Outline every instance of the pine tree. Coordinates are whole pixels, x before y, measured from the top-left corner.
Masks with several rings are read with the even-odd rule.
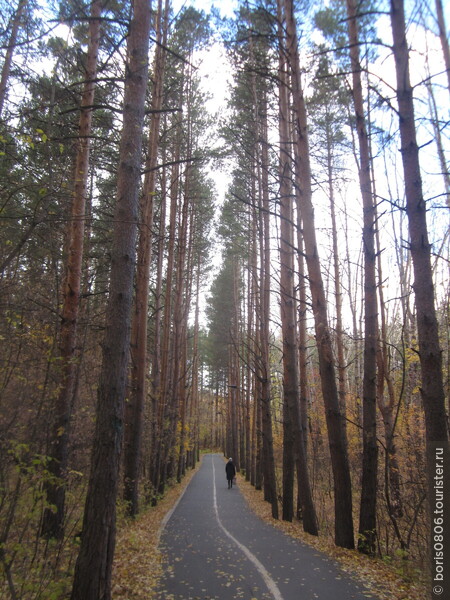
[[[146,89],[148,84],[148,58],[150,23],[150,4],[143,0],[134,3],[127,48],[123,124],[118,175],[114,233],[111,257],[111,276],[102,368],[98,392],[96,430],[94,435],[90,478],[86,501],[80,550],[77,560],[72,591],[71,600],[111,599],[111,578],[116,528],[116,501],[118,492],[119,470],[122,446],[123,418],[128,362],[137,223],[138,196],[140,179],[142,140]]]

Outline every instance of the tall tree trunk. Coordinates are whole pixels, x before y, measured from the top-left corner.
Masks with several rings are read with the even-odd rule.
[[[280,81],[279,90],[280,150],[280,298],[283,347],[283,395],[284,399],[283,474],[283,520],[292,521],[294,513],[293,495],[294,471],[297,464],[302,482],[302,494],[300,500],[302,506],[303,524],[304,530],[314,535],[318,533],[317,522],[310,485],[300,416],[299,393],[299,373],[295,289],[293,218],[290,147],[291,143],[289,121],[289,105],[286,64],[282,49],[280,53],[279,75]]]
[[[111,579],[116,533],[116,501],[118,492],[120,460],[122,447],[124,403],[127,379],[130,337],[130,328],[135,261],[142,143],[146,92],[148,81],[148,59],[151,7],[148,0],[135,0],[127,45],[123,113],[123,124],[118,167],[117,196],[111,254],[111,272],[102,363],[98,392],[97,408],[90,477],[85,507],[80,550],[75,569],[71,600],[111,600]]]
[[[19,2],[13,18],[11,32],[2,69],[0,81],[0,117],[2,115],[5,101],[8,81],[11,69],[12,59],[17,40],[19,29],[22,23],[22,17],[28,4],[28,0],[19,0]]]
[[[259,203],[259,249],[260,253],[259,310],[259,326],[260,358],[261,363],[260,378],[261,401],[263,470],[264,493],[266,500],[272,504],[272,518],[279,519],[278,502],[276,484],[272,421],[270,367],[270,300],[271,278],[270,225],[269,190],[268,175],[269,171],[267,107],[267,95],[264,91],[261,115],[257,108],[258,104],[255,81],[253,78],[253,99],[256,112],[255,117],[256,125],[260,130],[260,142],[256,149],[256,164],[257,184]]]
[[[398,461],[395,439],[395,431],[401,398],[397,404],[394,386],[390,371],[390,362],[387,327],[387,310],[384,295],[383,285],[382,250],[378,227],[375,235],[376,241],[378,288],[380,319],[380,338],[377,353],[377,404],[383,419],[385,438],[385,495],[387,502],[389,515],[392,521],[403,516],[401,492],[401,476],[400,465]],[[376,181],[374,171],[374,163],[371,159],[371,169],[374,195],[376,198]],[[394,522],[394,531],[399,531],[398,525]],[[388,396],[385,401],[385,383],[387,388]]]
[[[385,450],[386,454],[385,465],[385,495],[387,503],[389,516],[392,520],[399,518],[403,515],[400,486],[400,466],[397,459],[397,452],[395,440],[395,429],[398,411],[398,407],[395,403],[395,395],[393,383],[388,372],[389,366],[387,346],[387,342],[385,336],[385,327],[383,323],[382,330],[382,338],[378,352],[378,370],[377,401],[379,409],[383,419],[385,439]],[[388,397],[386,402],[385,398],[385,383],[387,384],[388,392]],[[383,308],[382,300],[379,305]]]
[[[156,48],[154,62],[154,81],[152,90],[151,115],[149,131],[148,156],[140,210],[139,240],[137,254],[136,286],[131,334],[131,358],[132,362],[130,380],[131,388],[125,411],[124,468],[124,499],[127,503],[128,512],[132,517],[138,513],[140,465],[143,426],[142,419],[147,390],[148,359],[147,354],[148,303],[153,225],[153,210],[158,152],[159,131],[163,94],[163,86],[165,59],[165,41],[167,37],[168,8],[167,1],[163,20],[162,15],[162,0],[159,0],[156,27]]]
[[[200,370],[199,343],[200,323],[199,319],[200,313],[200,294],[201,258],[198,254],[196,268],[195,309],[193,341],[192,360],[192,396],[189,419],[192,439],[191,444],[192,444],[191,459],[188,465],[193,469],[196,463],[199,445],[199,428],[200,406],[199,372]],[[210,443],[212,448],[213,443],[212,438]],[[213,427],[211,427],[211,432],[213,431]]]
[[[401,141],[401,150],[404,173],[406,200],[406,211],[408,219],[410,243],[414,274],[414,289],[417,314],[417,322],[420,360],[422,375],[422,383],[421,392],[425,414],[427,438],[429,442],[442,441],[448,439],[445,412],[445,400],[442,375],[442,361],[434,300],[434,288],[432,275],[426,216],[426,207],[423,195],[419,159],[419,152],[416,137],[412,88],[410,84],[408,48],[406,38],[403,0],[391,0],[391,20],[394,43],[394,52],[397,80],[397,97],[399,108],[399,117]]]
[[[195,231],[194,222],[195,210],[193,206],[193,196],[191,193],[190,198],[190,205],[187,246],[187,263],[185,267],[185,297],[183,309],[183,316],[184,320],[183,331],[183,345],[182,366],[183,370],[181,382],[182,390],[182,407],[184,404],[184,417],[181,413],[181,430],[180,451],[178,475],[180,479],[184,476],[189,465],[190,455],[190,450],[194,445],[194,429],[192,419],[192,411],[194,402],[193,391],[193,377],[194,349],[190,352],[188,340],[191,334],[188,334],[189,326],[189,317],[194,296],[194,285],[196,289],[196,273],[197,259],[194,247],[195,241]],[[194,302],[194,312],[193,339],[195,336],[195,326],[196,300]]]
[[[256,470],[257,438],[256,421],[257,423],[257,414],[258,396],[257,392],[258,384],[257,380],[253,381],[252,392],[253,403],[252,410],[251,437],[251,463],[250,482],[252,486],[256,487]]]
[[[357,302],[355,289],[353,277],[354,275],[350,258],[349,237],[348,223],[349,221],[347,208],[344,204],[344,227],[345,245],[346,249],[345,254],[345,262],[347,266],[346,270],[348,275],[347,280],[347,287],[350,309],[352,325],[352,335],[353,341],[352,345],[353,363],[353,373],[351,385],[353,393],[357,401],[357,407],[359,413],[360,395],[360,386],[361,376],[360,357],[361,353],[360,346],[360,340],[361,336],[358,328],[357,311]],[[358,425],[360,420],[358,413],[357,417]]]
[[[435,0],[437,20],[438,20],[439,34],[440,39],[444,58],[444,62],[447,75],[448,89],[450,94],[450,51],[444,14],[443,8],[443,4],[442,0]]]
[[[263,186],[262,190],[263,200],[263,230],[264,234],[263,259],[263,270],[261,276],[261,312],[260,333],[262,366],[261,399],[262,435],[264,464],[264,485],[266,498],[272,504],[272,517],[278,520],[278,501],[275,468],[272,416],[270,355],[269,351],[270,345],[270,296],[271,280],[270,247],[270,223],[268,189],[265,185],[264,170],[267,174],[268,166],[268,156],[263,159]],[[267,146],[266,139],[263,143]],[[263,157],[266,150],[263,149]]]
[[[338,383],[338,392],[340,405],[343,416],[346,417],[346,397],[347,393],[346,386],[346,373],[345,356],[342,308],[342,292],[339,253],[338,234],[336,218],[336,212],[334,186],[333,160],[331,134],[329,124],[327,122],[327,163],[328,183],[330,211],[332,226],[333,266],[334,272],[334,290],[336,306],[336,337],[337,359]]]
[[[177,419],[180,424],[180,439],[177,476],[179,482],[182,478],[186,438],[186,387],[185,383],[186,363],[186,347],[188,291],[190,276],[186,275],[189,271],[186,264],[186,258],[188,250],[188,215],[190,187],[190,165],[186,169],[184,188],[184,197],[178,239],[177,257],[176,292],[174,308],[174,354],[175,366],[174,371],[177,375],[174,395],[176,399],[173,415],[173,425],[176,431]],[[188,147],[190,144],[190,132],[188,138]],[[191,123],[187,123],[188,131]],[[189,147],[187,152],[189,157],[190,151]]]
[[[240,464],[241,458],[239,454],[239,430],[238,407],[240,402],[241,392],[241,382],[239,364],[239,352],[241,336],[239,324],[240,324],[240,304],[239,299],[240,267],[238,259],[234,259],[233,264],[233,295],[234,317],[231,325],[232,329],[231,335],[232,343],[230,347],[230,377],[229,381],[231,409],[230,434],[231,432],[231,456],[237,471],[240,471]]]
[[[413,286],[415,297],[420,365],[421,369],[421,394],[425,417],[430,518],[434,517],[431,512],[435,493],[434,484],[435,447],[445,445],[448,453],[448,435],[442,367],[442,358],[434,299],[434,287],[431,268],[430,245],[428,237],[425,201],[423,195],[414,113],[413,92],[410,82],[408,46],[406,36],[404,5],[403,0],[391,0],[391,23],[393,35],[393,48],[396,71],[398,108],[402,158],[405,184],[406,205],[414,276]]]
[[[254,485],[256,490],[261,490],[263,486],[263,450],[262,427],[262,404],[261,397],[262,399],[261,382],[257,380],[255,383],[254,406],[255,404],[254,417],[254,445],[255,449],[254,460]]]
[[[97,0],[92,3],[91,8],[85,82],[81,102],[81,109],[75,166],[74,189],[72,198],[71,217],[68,232],[68,252],[63,294],[62,318],[60,333],[60,354],[61,382],[59,394],[55,401],[51,442],[49,450],[49,471],[52,476],[52,481],[46,483],[45,487],[48,506],[44,513],[41,532],[44,536],[62,538],[64,533],[65,491],[68,459],[69,431],[77,370],[75,358],[83,260],[83,250],[86,216],[86,197],[88,193],[89,153],[92,115],[100,38],[100,17],[102,9],[102,2]]]
[[[261,298],[259,286],[258,271],[257,212],[254,206],[248,214],[248,227],[251,234],[248,252],[247,293],[246,303],[247,311],[247,317],[246,324],[247,328],[246,383],[244,388],[245,402],[244,430],[245,434],[245,479],[249,480],[251,467],[250,462],[250,401],[252,389],[253,372],[258,378],[259,370],[258,358],[261,353],[261,338],[258,324],[261,312]],[[253,204],[257,202],[256,188],[257,184],[257,170],[255,157],[252,157],[252,194]]]
[[[376,549],[376,513],[378,453],[376,423],[376,389],[378,315],[377,310],[375,232],[376,215],[372,189],[370,151],[364,112],[364,108],[359,51],[359,41],[356,6],[353,0],[347,0],[348,27],[353,87],[353,99],[356,117],[356,127],[359,143],[359,172],[360,186],[363,203],[364,290],[364,362],[363,385],[363,457],[358,548],[363,553],[374,554]]]
[[[351,481],[343,414],[340,409],[335,373],[335,369],[325,293],[321,271],[315,231],[314,211],[312,203],[311,177],[306,110],[300,77],[297,37],[292,0],[284,0],[287,36],[287,54],[292,76],[292,90],[296,119],[295,128],[296,142],[299,147],[299,164],[302,187],[298,189],[300,201],[306,259],[310,284],[317,346],[318,350],[322,391],[325,408],[334,483],[335,513],[335,541],[338,546],[354,548]]]
[[[279,109],[280,113],[280,225],[280,302],[283,345],[283,493],[282,516],[283,520],[292,521],[293,515],[293,492],[295,457],[293,450],[295,446],[294,433],[294,417],[292,413],[297,402],[298,384],[295,321],[294,271],[293,267],[292,212],[291,202],[292,192],[290,178],[290,169],[289,148],[290,144],[288,116],[289,112],[288,88],[286,80],[286,64],[284,60],[280,59]]]
[[[305,265],[303,243],[302,225],[300,214],[300,209],[297,195],[297,236],[298,258],[299,287],[298,332],[299,356],[300,400],[300,416],[303,440],[306,457],[308,461],[308,407],[309,385],[308,362],[308,352],[307,345],[308,341],[307,326],[307,313],[308,309],[306,293],[307,291],[307,283],[305,273]],[[297,479],[298,490],[297,517],[302,519],[302,508],[299,500],[301,496],[301,488],[303,484],[302,480],[299,473]]]
[[[304,474],[303,471],[307,467],[308,461],[308,446],[307,442],[308,430],[308,402],[307,397],[308,393],[307,352],[307,329],[306,325],[307,315],[305,266],[304,261],[304,246],[300,199],[297,193],[295,197],[297,213],[297,245],[299,301],[298,344],[299,393],[299,413],[301,433],[301,438],[303,442],[305,461],[301,461],[297,460],[297,488],[298,492],[297,509],[297,515],[299,519],[304,520],[304,516],[303,512],[305,503],[303,499],[304,493],[305,477],[309,478],[309,473]],[[298,145],[294,143],[295,168],[296,188],[300,189],[301,176],[299,167],[300,163],[299,150]],[[318,529],[309,532],[318,535]]]
[[[162,345],[162,322],[163,300],[163,277],[165,234],[166,223],[167,169],[164,167],[162,171],[161,180],[161,196],[159,220],[156,265],[156,276],[154,318],[154,333],[152,341],[151,396],[151,446],[150,459],[149,480],[153,489],[150,493],[152,502],[156,502],[155,486],[160,443],[159,414],[161,394],[161,373],[162,363],[161,359]],[[163,165],[166,161],[166,153],[164,150],[163,155]]]
[[[180,164],[180,151],[181,125],[179,121],[176,126],[178,127],[173,154],[173,165],[170,184],[170,205],[166,277],[163,324],[162,331],[160,385],[158,396],[158,403],[155,446],[155,463],[153,477],[153,485],[155,494],[161,493],[165,485],[164,475],[165,463],[169,451],[168,442],[168,432],[165,424],[169,408],[169,402],[173,380],[173,374],[170,370],[171,339],[173,306],[173,291],[176,229]]]
[[[447,159],[439,117],[438,108],[435,95],[435,90],[432,84],[432,77],[430,69],[428,52],[427,55],[427,71],[428,77],[426,83],[428,94],[428,102],[434,135],[443,181],[447,205],[450,209],[450,173],[447,164]],[[447,246],[449,233],[447,230],[447,234],[444,238],[441,245],[441,249]],[[442,252],[438,251],[436,256],[441,256]],[[448,72],[450,78],[450,69]]]

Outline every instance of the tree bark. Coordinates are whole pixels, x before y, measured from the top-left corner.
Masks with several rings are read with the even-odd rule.
[[[450,94],[450,51],[444,14],[442,0],[435,0],[437,20],[438,21],[439,33],[444,59],[444,62],[447,75],[448,89]]]
[[[158,396],[158,403],[155,448],[155,460],[153,476],[153,486],[155,495],[163,492],[165,485],[165,471],[167,467],[166,461],[169,451],[169,433],[166,421],[169,410],[170,399],[174,384],[174,374],[170,369],[170,359],[173,347],[172,324],[174,297],[173,299],[173,284],[175,277],[175,247],[179,189],[181,124],[179,115],[176,119],[177,132],[175,138],[175,146],[173,150],[173,164],[170,185],[170,200],[168,245],[163,324],[161,338],[161,357],[160,386]]]
[[[188,291],[190,277],[188,273],[187,263],[188,241],[188,215],[190,192],[190,165],[186,169],[184,188],[184,199],[181,216],[181,221],[179,229],[176,268],[176,290],[174,308],[174,372],[177,376],[174,392],[176,399],[176,404],[174,408],[172,425],[175,433],[177,420],[180,424],[180,440],[177,479],[181,482],[186,440],[186,386],[185,382],[186,362],[186,346]],[[188,130],[187,152],[189,157],[191,152],[190,123],[190,117],[188,108],[187,126]]]
[[[278,502],[276,485],[273,441],[271,399],[270,362],[269,346],[270,342],[270,299],[271,277],[270,228],[270,220],[267,176],[269,167],[267,132],[267,123],[264,122],[263,127],[264,135],[262,153],[262,171],[261,175],[262,209],[263,245],[260,250],[262,254],[261,258],[262,266],[260,290],[261,304],[260,335],[262,370],[261,392],[262,404],[262,425],[264,468],[264,484],[266,496],[272,507],[272,517],[278,520]]]
[[[442,367],[442,356],[439,341],[438,325],[434,301],[435,297],[430,255],[431,251],[427,229],[426,206],[423,193],[415,125],[413,92],[410,82],[408,46],[406,36],[405,16],[403,0],[391,0],[391,9],[390,13],[393,38],[393,48],[396,71],[398,108],[402,158],[405,186],[406,204],[414,278],[413,286],[415,298],[419,353],[421,372],[421,394],[425,418],[427,457],[428,490],[430,519],[433,518],[434,479],[435,451],[436,444],[445,445],[448,452],[448,435]]]
[[[83,255],[86,215],[86,197],[88,193],[89,156],[92,112],[94,97],[100,37],[100,17],[102,9],[102,1],[96,0],[91,5],[88,46],[85,81],[80,107],[79,134],[75,164],[74,188],[72,197],[71,216],[68,231],[68,252],[64,285],[59,350],[61,374],[60,390],[53,411],[53,421],[49,454],[50,458],[49,471],[52,476],[52,481],[45,484],[47,504],[51,506],[45,509],[41,531],[45,537],[63,538],[64,533],[65,489],[67,473],[69,436],[70,423],[77,370],[75,357],[82,274]]]
[[[401,142],[401,151],[405,183],[406,205],[410,239],[410,247],[413,264],[414,278],[413,290],[415,294],[420,362],[422,375],[421,393],[425,415],[427,442],[444,441],[448,439],[445,408],[445,397],[443,384],[441,351],[439,343],[438,326],[434,301],[434,287],[432,274],[426,215],[426,206],[423,194],[419,158],[419,151],[417,143],[414,116],[413,94],[409,74],[409,58],[405,27],[405,20],[403,0],[391,0],[391,20],[394,44],[393,48],[396,68],[398,105]]]
[[[248,214],[248,228],[251,233],[249,243],[248,253],[247,292],[246,302],[247,314],[246,324],[247,330],[246,381],[245,390],[245,412],[244,421],[245,443],[245,475],[247,482],[250,478],[251,463],[250,454],[250,399],[254,385],[253,374],[258,377],[260,368],[259,357],[262,352],[262,345],[259,325],[261,313],[261,295],[259,287],[258,255],[257,226],[259,216],[256,210],[258,173],[256,156],[252,156],[251,195],[254,206]],[[264,495],[266,500],[266,489]]]
[[[289,121],[289,106],[286,64],[281,48],[280,55],[279,75],[280,83],[279,88],[280,154],[280,299],[283,345],[283,500],[283,520],[292,521],[294,513],[293,491],[295,465],[298,467],[302,483],[302,494],[300,500],[302,506],[303,524],[304,530],[314,535],[318,533],[317,522],[310,485],[300,416],[299,393],[299,373],[294,268],[294,255],[293,216],[290,149],[291,143]]]
[[[305,457],[304,461],[297,459],[297,487],[298,491],[297,512],[298,519],[304,520],[304,509],[305,505],[304,494],[305,476],[309,481],[309,473],[303,474],[308,464],[308,446],[307,442],[308,430],[308,398],[307,347],[307,331],[306,322],[307,318],[306,285],[303,232],[300,199],[298,194],[295,195],[297,214],[297,246],[299,298],[298,319],[298,358],[299,380],[299,414],[301,433]],[[299,167],[300,163],[299,149],[297,144],[294,145],[296,189],[300,189],[301,176]],[[318,535],[318,527],[309,532]]]
[[[127,503],[128,513],[132,516],[137,515],[139,508],[139,481],[143,423],[142,418],[147,392],[147,376],[148,368],[147,345],[149,285],[153,229],[153,210],[158,152],[159,130],[163,97],[163,85],[165,61],[165,42],[167,34],[168,7],[166,3],[163,21],[162,14],[162,0],[159,0],[156,27],[156,46],[154,62],[154,81],[152,91],[151,115],[149,131],[148,152],[145,177],[141,202],[135,297],[131,337],[131,354],[132,364],[130,380],[131,388],[125,411],[124,470],[124,499]]]
[[[85,507],[80,550],[75,569],[71,600],[111,600],[111,579],[116,533],[116,510],[123,431],[123,417],[128,365],[133,282],[135,263],[142,142],[146,92],[148,81],[148,59],[151,7],[148,0],[135,0],[127,45],[127,57],[125,75],[123,122],[119,159],[116,203],[111,256],[111,270],[107,316],[102,363],[98,392],[97,408],[90,477]]]
[[[347,0],[348,29],[353,87],[353,100],[356,118],[356,127],[359,144],[359,172],[360,186],[363,204],[364,290],[364,361],[363,384],[363,455],[358,550],[368,554],[374,554],[376,549],[376,512],[378,455],[376,422],[377,346],[378,320],[376,288],[376,274],[375,229],[376,219],[375,204],[372,191],[370,150],[364,111],[359,48],[359,38],[357,22],[357,12],[354,0]]]
[[[429,78],[426,84],[428,92],[428,101],[435,141],[444,185],[447,207],[450,208],[450,173],[447,164],[447,160],[444,142],[439,118],[437,102],[436,103],[435,91],[431,79],[428,61],[427,62]],[[447,236],[443,239],[441,249],[447,246],[449,233],[447,231]],[[436,255],[441,256],[442,252],[438,251]],[[450,78],[450,69],[448,72]]]
[[[307,325],[307,314],[308,310],[306,292],[307,294],[307,284],[305,272],[305,263],[304,256],[302,226],[300,214],[300,209],[297,196],[297,235],[298,257],[299,295],[298,318],[299,369],[300,387],[300,416],[305,455],[308,462],[308,407],[309,385],[308,362],[308,351],[307,344],[308,340]],[[303,483],[299,472],[297,479],[298,491],[298,499],[301,499],[301,488]],[[302,519],[302,510],[301,501],[297,502],[297,517]]]
[[[330,211],[332,226],[333,268],[334,266],[334,284],[336,308],[336,337],[337,359],[338,383],[338,392],[341,411],[344,417],[344,426],[346,415],[346,406],[347,402],[345,352],[343,336],[342,297],[342,292],[339,253],[337,224],[336,221],[336,210],[334,190],[333,156],[332,149],[332,142],[330,138],[329,123],[327,123],[327,165]]]
[[[241,459],[239,451],[239,427],[238,408],[240,403],[241,393],[241,381],[239,365],[239,350],[241,338],[240,325],[240,296],[239,292],[240,274],[240,266],[238,258],[234,257],[233,262],[233,319],[231,325],[231,337],[232,343],[230,347],[230,367],[229,384],[230,406],[230,424],[231,444],[230,448],[233,461],[237,471],[239,472]]]
[[[198,254],[196,262],[195,307],[194,327],[193,338],[192,367],[192,395],[189,418],[192,439],[191,443],[193,447],[191,453],[191,459],[187,465],[194,469],[197,459],[199,444],[199,429],[200,407],[200,393],[199,376],[200,368],[199,343],[200,323],[199,319],[200,311],[200,294],[201,258]],[[211,427],[211,432],[213,431],[213,427]]]
[[[401,475],[395,439],[395,432],[401,399],[396,403],[394,384],[390,371],[390,360],[387,327],[387,310],[384,298],[383,281],[384,281],[381,254],[381,243],[378,229],[376,229],[376,238],[378,291],[380,319],[380,338],[377,353],[377,404],[383,419],[385,438],[385,496],[387,501],[389,516],[394,520],[403,516],[403,511],[401,493]],[[373,159],[371,165],[372,180],[374,185],[374,194],[376,198],[376,190]],[[385,383],[387,387],[387,400],[385,400]],[[397,532],[399,527],[394,526]]]
[[[298,386],[297,359],[296,354],[294,277],[293,260],[292,217],[289,150],[290,142],[289,137],[288,110],[288,88],[286,80],[286,62],[280,57],[279,114],[280,124],[280,227],[280,301],[283,347],[283,492],[282,515],[283,520],[292,521],[293,515],[293,492],[295,457],[293,450],[295,446],[294,434],[293,411],[297,400]]]
[[[28,0],[19,0],[19,1],[12,23],[11,35],[10,36],[2,69],[0,81],[0,118],[2,116],[7,88],[11,67],[14,50],[17,40],[19,29],[21,25],[22,16],[28,3]]]
[[[284,0],[287,36],[287,54],[292,76],[292,93],[296,116],[295,133],[299,151],[299,165],[302,187],[297,190],[300,200],[307,268],[309,277],[315,326],[316,341],[318,350],[323,400],[325,405],[326,418],[334,482],[335,514],[335,541],[338,546],[354,548],[351,481],[343,416],[340,409],[335,374],[335,369],[325,295],[315,231],[314,210],[312,202],[311,175],[306,110],[300,77],[297,39],[292,0]]]
[[[161,178],[161,197],[158,232],[156,267],[156,276],[154,318],[154,333],[152,341],[151,393],[151,405],[152,409],[151,420],[151,448],[150,457],[149,480],[153,488],[150,492],[151,501],[156,502],[155,486],[156,484],[161,431],[159,427],[159,416],[161,396],[162,342],[163,281],[164,252],[165,242],[166,215],[167,211],[166,205],[167,187],[167,169],[163,167]],[[163,151],[163,164],[166,164],[166,152]]]

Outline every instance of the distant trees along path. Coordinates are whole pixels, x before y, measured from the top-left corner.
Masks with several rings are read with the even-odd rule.
[[[68,0],[52,3],[0,0],[0,564],[0,595],[14,599],[110,600],[117,525],[159,502],[169,486],[197,464],[202,450],[220,451],[233,458],[239,473],[262,493],[274,519],[297,522],[309,535],[330,537],[337,546],[388,560],[410,587],[434,574],[430,551],[436,452],[448,453],[449,323],[449,85],[448,6],[441,3],[378,0],[298,6],[291,0],[222,3],[213,15],[177,0]],[[226,524],[218,494],[215,528],[253,572],[254,584],[275,597],[282,583],[276,574],[271,592],[261,573],[270,566]]]

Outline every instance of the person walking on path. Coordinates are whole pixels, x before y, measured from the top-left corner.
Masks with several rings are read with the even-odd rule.
[[[231,457],[230,457],[225,467],[227,480],[228,482],[228,489],[231,489],[233,485],[233,479],[235,478],[236,474],[236,469]]]
[[[364,569],[359,582],[341,571],[332,558],[290,536],[254,514],[238,488],[231,494],[222,494],[224,460],[221,454],[211,454],[203,457],[202,465],[192,479],[161,532],[160,550],[163,557],[162,568],[163,572],[155,590],[154,600],[186,600],[197,598],[204,600],[258,599],[259,600],[367,600],[368,595],[374,600],[380,600],[369,581],[367,589],[363,584]]]

